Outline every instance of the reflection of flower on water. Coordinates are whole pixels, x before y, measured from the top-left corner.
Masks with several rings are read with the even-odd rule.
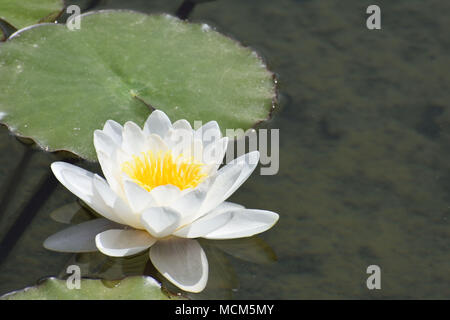
[[[239,286],[240,279],[233,268],[233,259],[228,258],[231,256],[240,260],[258,264],[266,264],[276,261],[276,256],[270,246],[257,236],[245,238],[217,241],[201,239],[200,243],[206,254],[209,265],[209,274],[208,283],[203,293],[191,295],[187,292],[187,297],[194,299],[202,298],[213,299],[231,299]],[[111,285],[115,284],[117,280],[130,276],[146,275],[158,279],[168,291],[175,294],[179,291],[156,270],[149,259],[149,255],[145,253],[119,258],[110,257],[98,252],[92,252],[78,253],[71,256],[65,265],[79,265],[81,272],[81,276],[87,278],[97,278],[109,280]],[[55,221],[68,224],[76,224],[88,221],[95,217],[91,212],[75,202],[56,209],[50,215]],[[66,273],[65,267],[58,276],[64,279],[71,274]]]
[[[195,238],[223,240],[249,237],[265,231],[273,226],[278,219],[278,214],[267,210],[246,209],[240,205],[225,201],[251,175],[259,160],[259,153],[254,151],[237,158],[218,170],[227,148],[228,138],[222,137],[217,122],[212,121],[195,131],[186,120],[179,120],[172,124],[165,113],[157,110],[150,115],[142,129],[132,122],[128,122],[123,126],[109,119],[102,130],[95,130],[94,143],[99,161],[106,179],[78,167],[62,162],[52,163],[52,170],[62,184],[94,210],[106,218],[92,220],[75,226],[51,236],[44,244],[46,248],[57,251],[76,252],[100,251],[108,256],[119,257],[131,256],[148,249],[151,262],[158,271],[173,284],[186,291],[199,292],[204,289],[208,280],[208,261],[203,249]]]

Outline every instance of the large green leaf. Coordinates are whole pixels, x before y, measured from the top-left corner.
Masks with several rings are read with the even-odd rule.
[[[80,285],[80,289],[69,289],[65,280],[61,280],[54,278],[48,278],[40,282],[38,285],[4,295],[0,299],[9,300],[166,300],[171,298],[162,292],[159,284],[152,277],[145,277],[135,276],[126,278],[120,281],[111,281],[88,279],[82,279]]]
[[[68,150],[88,159],[95,159],[92,138],[94,130],[102,127],[106,119],[113,119],[121,123],[131,120],[142,125],[152,107],[165,111],[173,121],[181,118],[204,121],[217,120],[222,128],[241,128],[246,129],[267,118],[275,98],[275,88],[272,74],[254,52],[204,25],[187,23],[166,15],[149,15],[127,11],[102,11],[81,16],[81,30],[72,31],[63,25],[40,25],[21,32],[0,46],[0,111],[3,115],[2,122],[18,135],[30,137],[47,150]]]
[[[43,21],[53,21],[63,8],[63,0],[38,0],[40,1],[32,0],[0,0],[0,19],[3,19],[18,29]],[[0,36],[2,34],[0,28]]]

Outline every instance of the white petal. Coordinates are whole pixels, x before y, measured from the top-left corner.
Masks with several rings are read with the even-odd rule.
[[[194,214],[186,218],[180,223],[183,227],[178,230],[173,234],[177,236],[192,238],[200,237],[217,229],[229,221],[233,215],[228,212],[235,211],[238,209],[246,209],[242,205],[230,202],[223,202],[206,214],[197,219],[198,216],[198,205],[194,207],[196,207]],[[190,204],[185,202],[187,208]],[[219,216],[223,214],[223,217]],[[196,219],[195,221],[192,220]]]
[[[116,152],[114,152],[109,156],[101,151],[97,151],[97,157],[103,173],[109,185],[114,192],[120,196],[123,196],[123,192],[120,181],[121,170],[116,160]]]
[[[211,186],[199,212],[197,218],[213,209],[218,205],[225,200],[225,195],[232,187],[235,184],[245,166],[241,163],[237,163],[233,165],[226,166],[217,172],[216,175],[211,178],[212,182]]]
[[[115,143],[115,144],[120,146],[122,142],[122,134],[123,128],[120,124],[113,120],[107,120],[104,126],[103,131],[112,138]]]
[[[172,283],[183,290],[190,292],[201,292],[206,286],[208,278],[208,262],[205,253],[197,241],[189,239],[170,238],[170,239],[158,241],[150,250],[150,259],[157,270]]]
[[[94,174],[88,171],[73,165],[63,162],[55,162],[51,164],[51,168],[56,177],[69,191],[73,193],[82,200],[95,211],[109,219],[118,223],[123,223],[123,221],[111,213],[110,207],[106,206],[102,199],[95,191],[93,186]]]
[[[152,133],[154,133],[158,135],[163,138],[168,130],[172,127],[170,120],[165,113],[160,110],[154,110],[150,115],[146,121],[144,125],[144,134],[148,135]]]
[[[154,198],[159,206],[165,206],[169,205],[175,200],[181,196],[181,192],[179,188],[173,185],[163,185],[153,188],[150,192],[151,196]]]
[[[182,228],[173,233],[176,236],[187,238],[196,238],[204,236],[220,228],[230,221],[233,216],[233,210],[237,210],[234,208],[228,208],[228,210],[214,210]]]
[[[116,229],[125,227],[107,219],[102,218],[88,221],[72,226],[57,233],[47,238],[44,242],[44,247],[50,250],[62,252],[90,252],[97,251],[97,248],[95,244],[95,236],[99,233],[114,228]]]
[[[244,167],[240,175],[233,185],[224,196],[224,201],[233,194],[248,178],[252,173],[256,167],[259,161],[260,156],[259,151],[253,151],[241,156],[226,165],[234,165],[240,163],[244,164]]]
[[[117,198],[117,195],[111,190],[109,186],[103,178],[97,175],[94,175],[93,182],[94,187],[94,191],[98,192],[102,199],[108,207],[114,208],[114,204]]]
[[[235,203],[227,201],[220,203],[216,208],[215,207],[212,211],[208,212],[208,214],[214,212],[223,212],[232,210],[234,211],[238,209],[244,209],[246,208],[242,205]]]
[[[141,128],[133,122],[129,121],[125,123],[123,133],[122,150],[131,155],[139,155],[141,152],[146,151],[146,139],[143,134]]]
[[[200,139],[202,142],[204,147],[215,141],[219,140],[222,136],[218,123],[215,121],[210,121],[195,131],[195,137],[196,139]]]
[[[166,132],[164,139],[170,148],[172,148],[182,143],[190,142],[194,139],[194,135],[195,131],[190,128],[187,128],[183,126],[179,125],[177,127],[173,127]]]
[[[175,230],[179,227],[179,223],[181,218],[180,214],[176,211],[172,209],[165,207],[153,207],[147,209],[142,213],[141,218],[141,223],[149,233],[153,236],[157,238],[161,238],[169,235]]]
[[[119,197],[114,192],[108,185],[105,180],[97,175],[93,177],[94,192],[98,197],[102,199],[104,203],[109,209],[107,212],[98,212],[107,218],[133,227],[138,229],[142,229],[142,226],[140,222],[139,216],[133,212],[127,203],[126,203]]]
[[[198,162],[202,162],[203,154],[203,146],[202,141],[198,139],[186,138],[189,136],[185,135],[181,140],[182,142],[172,146],[172,153],[173,157],[178,158],[179,155],[184,159],[191,160],[193,159]]]
[[[173,124],[173,129],[182,129],[192,131],[192,129],[191,125],[188,121],[184,119],[182,119],[175,121]]]
[[[167,132],[165,139],[166,143],[170,148],[174,157],[176,157],[181,154],[187,155],[186,154],[192,147],[194,139],[194,135],[192,130],[180,129],[172,129]]]
[[[120,148],[118,149],[116,149],[114,161],[115,160],[116,165],[119,170],[122,170],[122,166],[124,163],[125,162],[133,162],[134,160],[132,156],[128,153],[127,153]],[[122,172],[124,171],[120,171],[121,173],[120,175],[122,176]]]
[[[203,214],[211,210],[232,195],[247,179],[256,167],[259,160],[259,151],[254,151],[243,155],[232,161],[215,173],[215,180],[211,187],[200,211]]]
[[[132,181],[128,180],[124,180],[124,188],[125,192],[128,202],[134,213],[141,213],[145,209],[152,206],[156,206],[157,204],[155,200],[150,193]]]
[[[156,153],[160,151],[161,152],[165,152],[168,148],[167,144],[165,142],[159,135],[155,134],[150,134],[146,139],[146,151],[152,151]]]
[[[94,146],[96,150],[97,153],[102,152],[107,155],[111,155],[118,146],[116,144],[112,138],[103,131],[99,130],[95,130],[94,133]]]
[[[62,162],[53,162],[51,165],[51,169],[56,177],[67,189],[85,202],[89,202],[93,195],[92,186],[92,181],[94,174],[86,170],[68,163]],[[68,172],[72,173],[71,179],[67,179],[63,174],[64,172]]]
[[[202,141],[198,139],[194,139],[189,153],[188,156],[198,162],[202,162],[203,158],[203,145]]]
[[[206,197],[208,190],[208,184],[206,180],[206,183],[202,183],[194,189],[184,194],[175,200],[170,204],[170,207],[179,212],[182,216],[181,220],[180,225],[183,225],[192,221],[196,216],[203,202]]]
[[[228,137],[225,137],[221,139],[209,144],[203,151],[203,162],[209,164],[214,164],[215,171],[220,166],[223,160],[223,158],[227,149],[228,141]]]
[[[102,232],[96,235],[95,239],[95,243],[99,251],[109,256],[118,257],[133,255],[147,249],[156,242],[156,239],[150,236],[147,232],[138,230],[129,229],[121,230],[114,229]]]
[[[249,237],[265,231],[269,229],[277,222],[279,217],[278,214],[270,211],[253,209],[238,209],[232,212],[233,216],[229,222],[212,232],[202,237],[209,239],[232,239],[236,238]]]

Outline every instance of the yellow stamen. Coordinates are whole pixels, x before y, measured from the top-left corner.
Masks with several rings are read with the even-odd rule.
[[[164,152],[158,152],[149,151],[142,152],[139,156],[133,155],[133,160],[122,163],[122,171],[124,172],[139,185],[148,191],[150,191],[157,186],[170,184],[176,186],[181,190],[196,187],[207,175],[203,169],[205,164],[197,162],[192,159],[187,159],[180,155],[174,159],[170,151]]]

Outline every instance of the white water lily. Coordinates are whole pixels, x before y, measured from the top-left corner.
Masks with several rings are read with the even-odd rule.
[[[48,238],[44,244],[46,248],[59,251],[79,252],[92,251],[96,248],[106,255],[117,257],[132,255],[148,249],[151,261],[157,270],[171,282],[185,291],[200,292],[206,285],[208,277],[208,263],[204,251],[194,238],[227,239],[247,237],[266,231],[278,221],[278,214],[267,210],[247,209],[240,205],[226,201],[246,180],[254,170],[259,160],[259,152],[255,151],[239,157],[218,170],[227,148],[228,138],[222,136],[217,122],[213,121],[194,131],[188,121],[182,120],[172,123],[164,112],[156,110],[149,116],[142,129],[133,122],[128,122],[123,126],[109,119],[103,129],[94,131],[94,143],[100,165],[106,180],[98,175],[64,162],[55,162],[50,166],[58,180],[69,190],[106,219],[96,219],[70,228]]]

